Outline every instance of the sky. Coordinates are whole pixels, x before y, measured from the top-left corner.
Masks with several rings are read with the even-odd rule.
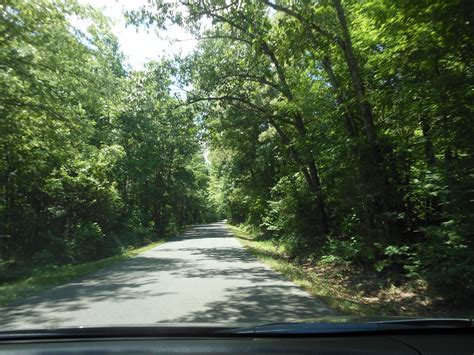
[[[102,10],[105,15],[113,20],[114,24],[112,28],[119,41],[122,51],[126,57],[126,62],[134,69],[138,70],[143,68],[144,63],[152,59],[157,59],[165,57],[170,57],[180,53],[186,54],[192,51],[196,44],[196,41],[192,39],[192,35],[187,33],[181,28],[177,26],[173,26],[165,31],[161,31],[159,36],[151,30],[143,28],[138,29],[133,25],[126,26],[126,22],[123,13],[124,10],[135,10],[146,4],[147,0],[79,0],[80,3],[91,5]],[[85,26],[79,21],[73,25],[78,27]],[[185,41],[171,43],[169,41],[183,40]]]

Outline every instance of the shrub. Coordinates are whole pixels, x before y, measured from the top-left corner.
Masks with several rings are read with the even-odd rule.
[[[113,245],[113,241],[111,238],[107,238],[102,231],[101,227],[97,223],[89,222],[81,222],[73,225],[66,238],[67,253],[72,262],[79,262],[99,259],[111,254]]]
[[[447,221],[438,227],[431,227],[426,229],[426,241],[416,245],[416,259],[419,264],[419,273],[426,279],[433,290],[442,295],[447,299],[457,303],[470,302],[474,297],[474,253],[467,243],[465,238],[461,234],[457,224],[451,221]]]
[[[313,212],[311,195],[309,192],[305,183],[299,174],[294,175],[296,176],[282,178],[271,191],[272,200],[269,203],[262,224],[263,228],[272,233],[278,243],[285,246],[285,248],[290,254],[304,257],[310,254],[314,249],[316,245],[315,225],[311,211]]]

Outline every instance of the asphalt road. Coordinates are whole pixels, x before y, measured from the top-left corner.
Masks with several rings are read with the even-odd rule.
[[[0,330],[24,328],[52,328],[64,326],[125,324],[188,323],[251,324],[288,321],[334,314],[327,307],[281,275],[264,265],[242,247],[222,223],[195,226],[179,237],[124,262],[47,291],[0,310]]]

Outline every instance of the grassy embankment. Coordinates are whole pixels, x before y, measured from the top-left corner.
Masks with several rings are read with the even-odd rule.
[[[123,250],[120,254],[100,260],[77,264],[55,265],[39,266],[34,268],[28,265],[25,265],[21,267],[13,268],[0,264],[0,274],[7,274],[3,283],[0,277],[0,307],[7,305],[13,302],[36,294],[44,290],[60,285],[77,278],[127,260],[137,255],[153,248],[165,242],[170,238],[166,238],[139,248],[128,248]]]
[[[257,233],[250,231],[243,226],[238,227],[229,225],[230,229],[243,245],[259,259],[273,269],[281,273],[316,297],[322,300],[328,307],[337,311],[344,315],[371,316],[443,316],[464,317],[474,315],[474,306],[454,307],[440,297],[431,293],[423,280],[419,280],[407,282],[398,282],[392,278],[348,264],[338,264],[311,262],[302,262],[288,256],[283,247],[275,245],[271,240],[262,240]]]

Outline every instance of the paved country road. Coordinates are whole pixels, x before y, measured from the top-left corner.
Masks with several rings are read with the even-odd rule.
[[[0,310],[0,330],[19,328],[47,328],[60,326],[138,324],[154,325],[161,322],[174,323],[192,322],[205,323],[263,323],[295,320],[333,314],[328,308],[279,274],[264,265],[242,247],[222,222],[195,226],[182,235],[127,261],[47,291]]]

